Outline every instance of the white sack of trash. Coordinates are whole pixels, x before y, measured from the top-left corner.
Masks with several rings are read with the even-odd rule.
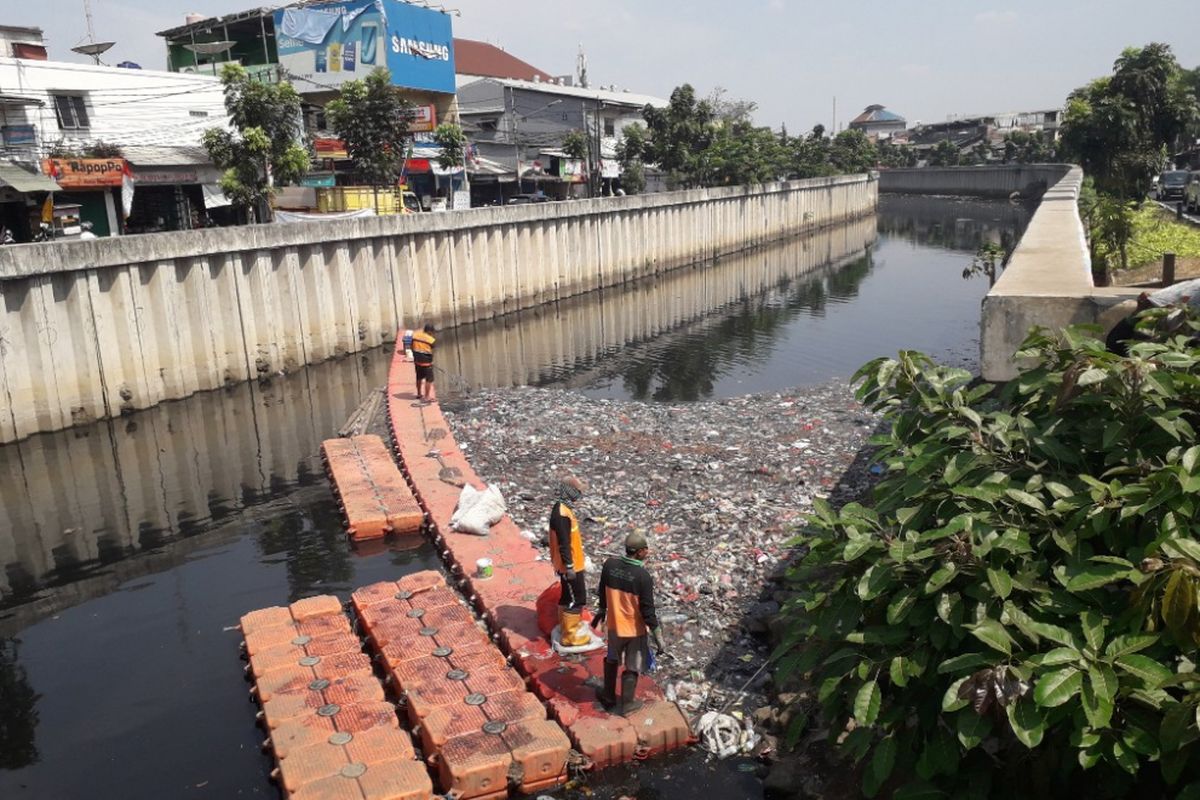
[[[456,531],[483,536],[487,535],[491,526],[500,520],[507,511],[507,505],[498,487],[491,483],[482,492],[467,484],[463,488],[455,511],[450,520],[450,527]]]

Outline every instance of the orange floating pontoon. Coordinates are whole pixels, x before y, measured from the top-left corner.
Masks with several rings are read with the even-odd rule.
[[[389,419],[401,466],[430,524],[430,529],[445,561],[515,666],[548,707],[553,717],[567,730],[576,749],[599,767],[673,750],[694,741],[687,720],[675,704],[665,700],[659,687],[646,675],[638,684],[638,695],[646,705],[626,718],[605,713],[596,701],[596,689],[602,685],[603,651],[567,661],[560,658],[538,626],[536,598],[557,580],[549,563],[539,559],[538,551],[523,537],[507,515],[484,537],[452,531],[448,525],[463,484],[483,485],[452,437],[437,405],[417,403],[412,368],[397,355],[392,362],[387,391]],[[477,577],[474,564],[483,557],[493,561],[492,576]],[[483,744],[471,750],[469,765],[474,765],[488,749]],[[467,724],[454,719],[444,723],[451,729]],[[444,758],[453,761],[460,745],[455,745]],[[392,636],[384,625],[381,638]],[[499,750],[499,745],[493,742],[487,746]],[[384,654],[395,650],[384,645]]]
[[[248,672],[256,683],[253,692],[261,704],[260,719],[269,736],[264,745],[272,750],[277,766],[274,774],[288,800],[321,800],[346,797],[355,800],[430,800],[433,796],[432,781],[424,765],[417,761],[410,735],[401,729],[394,705],[385,701],[384,690],[336,597],[325,596],[300,600],[290,606],[270,608],[247,613],[241,621]]]
[[[423,514],[386,446],[378,436],[365,435],[348,438],[329,439],[322,443],[322,451],[335,493],[345,516],[348,534],[355,541],[383,538],[387,533],[408,534],[419,532],[423,523]]]
[[[527,794],[565,783],[570,743],[563,731],[546,717],[546,711],[461,599],[447,587],[431,583],[427,574],[421,573],[397,581],[369,585],[352,594],[352,605],[369,642],[375,650],[397,694],[404,698],[408,717],[419,737],[427,760],[435,767],[441,789],[461,799],[506,797],[510,787]]]

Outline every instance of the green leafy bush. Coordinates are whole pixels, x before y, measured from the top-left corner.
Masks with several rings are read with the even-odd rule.
[[[1199,677],[1194,662],[1200,637],[1199,445],[1200,351],[1194,337],[1200,325],[1180,310],[1146,313],[1165,335],[1133,346],[1129,358],[1115,357],[1084,329],[1033,333],[1020,353],[1033,364],[1005,386],[976,385],[965,371],[937,366],[920,353],[867,363],[855,376],[861,401],[885,414],[890,430],[874,439],[886,469],[871,509],[852,502],[838,511],[821,502],[797,542],[809,550],[790,572],[796,597],[786,609],[792,627],[777,655],[779,679],[807,675],[838,750],[859,766],[864,795],[903,798],[1046,797],[1082,790],[1099,797],[1200,797]]]

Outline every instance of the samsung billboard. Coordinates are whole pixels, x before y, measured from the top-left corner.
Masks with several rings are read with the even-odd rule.
[[[347,81],[363,78],[376,68],[385,67],[391,72],[393,84],[406,88],[451,94],[455,93],[455,75],[452,32],[449,14],[393,0],[350,0],[277,10],[274,15],[279,63],[285,77],[302,93],[336,90]]]

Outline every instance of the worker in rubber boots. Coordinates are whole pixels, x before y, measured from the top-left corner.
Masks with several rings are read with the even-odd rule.
[[[565,476],[559,483],[557,500],[552,508],[549,519],[549,539],[552,564],[560,580],[561,593],[559,603],[560,644],[564,647],[578,647],[590,644],[593,639],[582,622],[582,614],[587,602],[587,595],[585,575],[586,564],[578,518],[572,506],[583,496],[587,486],[575,476]]]
[[[436,328],[432,323],[426,323],[422,330],[415,332],[412,337],[412,351],[415,368],[416,392],[419,401],[430,402],[434,381],[433,353],[436,340],[435,336]]]
[[[644,533],[632,532],[625,539],[626,556],[608,558],[602,569],[599,587],[599,609],[593,624],[607,623],[608,650],[604,664],[604,687],[597,697],[604,707],[624,716],[642,707],[643,703],[634,699],[639,675],[647,670],[650,662],[649,637],[653,637],[656,653],[664,653],[654,601],[653,581],[644,564],[650,550]],[[619,703],[616,693],[617,676],[623,662]]]

